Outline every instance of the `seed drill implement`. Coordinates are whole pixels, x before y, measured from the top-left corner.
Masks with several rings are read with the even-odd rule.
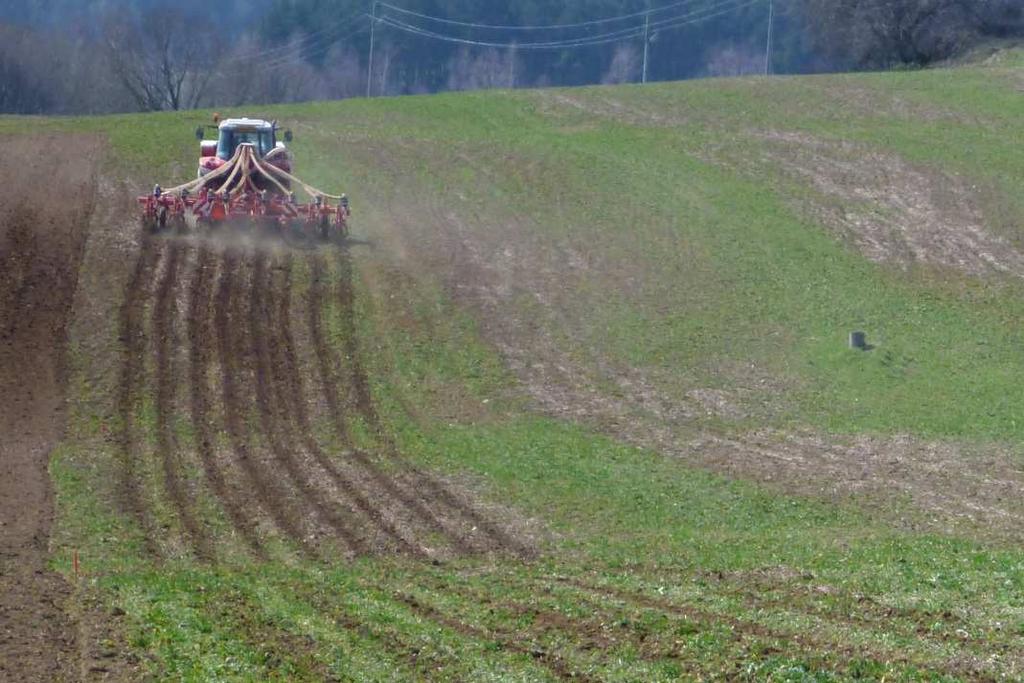
[[[205,140],[205,127],[196,130],[201,152],[196,180],[168,189],[156,185],[151,193],[139,198],[144,228],[154,233],[172,229],[181,232],[215,231],[228,226],[243,230],[258,230],[288,237],[329,240],[334,236],[346,239],[351,209],[346,195],[332,195],[312,187],[293,175],[291,152],[277,139],[278,123],[255,119],[242,118],[218,121],[216,140]],[[309,200],[303,204],[296,200],[296,189],[300,189]],[[283,137],[288,142],[292,140],[291,131],[285,131]]]

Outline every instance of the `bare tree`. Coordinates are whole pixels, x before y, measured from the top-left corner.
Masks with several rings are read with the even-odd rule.
[[[713,49],[707,61],[707,75],[714,77],[736,77],[756,74],[764,72],[764,54],[744,47],[726,45]]]
[[[642,67],[641,57],[638,50],[631,44],[621,44],[616,47],[609,67],[602,79],[603,84],[618,84],[637,81]]]
[[[351,46],[339,44],[332,47],[328,52],[321,70],[322,83],[322,91],[318,96],[328,99],[340,99],[362,95],[365,85],[363,71],[361,67],[358,53]]]
[[[31,48],[36,38],[24,31],[11,26],[0,25],[0,112],[8,113],[35,114],[47,112],[53,109],[55,90],[40,77],[40,68],[52,52],[40,55],[38,50]]]
[[[971,44],[981,33],[981,21],[995,3],[976,0],[860,0],[854,3],[847,0],[800,0],[804,17],[814,41],[821,51],[859,67],[887,67],[896,64],[923,65],[952,56]]]
[[[400,54],[400,47],[389,39],[380,43],[376,49],[374,72],[371,82],[376,81],[372,94],[383,95],[389,94],[389,80],[394,62]]]
[[[132,104],[118,84],[110,79],[104,58],[88,35],[51,31],[34,31],[22,26],[16,27],[0,25],[0,112],[10,113],[85,114],[101,114],[130,109]],[[46,45],[46,50],[40,50],[39,45]]]
[[[495,49],[488,49],[476,54],[464,48],[449,63],[448,87],[452,90],[471,90],[515,87],[516,75],[518,70],[518,58],[514,49],[502,51]]]
[[[315,98],[318,87],[316,70],[303,59],[304,42],[298,34],[283,46],[270,47],[251,37],[243,39],[218,65],[211,90],[215,93],[207,98],[217,104],[231,104],[236,105],[275,102],[293,102]]]
[[[251,58],[265,48],[254,35],[245,35],[240,38],[221,59],[213,71],[210,84],[208,88],[212,95],[209,99],[211,105],[239,106],[256,102],[265,101],[265,95],[262,91],[264,83],[263,73],[258,62]]]
[[[139,110],[147,111],[188,109],[197,107],[203,99],[218,60],[220,43],[205,20],[192,20],[181,11],[171,8],[156,8],[135,17],[126,14],[123,9],[108,17],[104,30],[104,41],[111,72],[129,94]]]

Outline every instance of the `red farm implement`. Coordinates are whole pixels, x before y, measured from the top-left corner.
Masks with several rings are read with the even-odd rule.
[[[149,195],[139,197],[143,226],[152,233],[172,229],[180,232],[210,230],[231,226],[245,230],[260,230],[288,237],[295,236],[328,240],[333,236],[347,238],[350,207],[346,195],[330,195],[308,185],[291,174],[291,157],[283,144],[276,141],[276,124],[253,119],[230,119],[218,125],[219,137],[217,141],[202,141],[198,177],[191,182],[166,190],[157,185]],[[310,198],[306,204],[297,202],[294,189],[297,185]],[[291,140],[290,132],[286,132],[285,139]],[[203,128],[196,135],[202,139]]]

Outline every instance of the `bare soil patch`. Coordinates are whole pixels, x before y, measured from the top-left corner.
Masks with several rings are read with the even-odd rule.
[[[49,455],[62,436],[65,419],[66,346],[69,321],[95,197],[101,142],[95,138],[51,135],[5,139],[0,185],[5,188],[5,202],[0,208],[0,451],[0,680],[57,680],[69,676],[76,662],[76,630],[63,605],[71,590],[61,577],[48,570],[49,539],[53,516],[53,499],[48,472]],[[61,188],[61,202],[54,202],[49,188]]]
[[[792,177],[802,182],[809,182],[821,199],[808,208],[816,218],[872,261],[906,267],[916,263],[957,269],[972,275],[982,275],[997,272],[1019,277],[1024,276],[1024,255],[1007,240],[988,229],[975,190],[962,178],[916,166],[895,155],[847,142],[823,139],[800,133],[771,131],[760,134],[766,145],[768,162],[779,166]]]
[[[952,442],[926,441],[905,435],[892,437],[862,436],[845,438],[811,433],[788,433],[764,430],[736,439],[707,434],[675,452],[716,469],[775,484],[791,492],[857,503],[879,509],[889,506],[889,515],[897,514],[905,525],[956,531],[984,529],[987,534],[1020,542],[1024,505],[1017,494],[1024,485],[1024,468],[1014,454],[995,447],[973,448]],[[924,512],[925,516],[910,514],[912,510]]]

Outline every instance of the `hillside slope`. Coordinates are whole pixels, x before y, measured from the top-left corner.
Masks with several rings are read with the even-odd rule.
[[[705,678],[966,680],[1021,677],[1022,518],[1020,445],[1024,240],[1020,227],[1020,68],[1011,60],[992,66],[928,72],[480,94],[276,107],[268,113],[293,127],[299,174],[321,187],[346,190],[356,205],[354,240],[310,250],[244,239],[144,238],[131,218],[133,197],[149,185],[190,176],[197,113],[76,120],[0,119],[0,134],[102,134],[109,142],[78,274],[69,330],[67,432],[50,460],[58,510],[50,544],[54,566],[71,585],[63,616],[76,622],[74,678],[213,680],[669,680]],[[871,351],[849,351],[845,337],[855,328],[867,331]],[[4,325],[23,311],[6,306]]]

